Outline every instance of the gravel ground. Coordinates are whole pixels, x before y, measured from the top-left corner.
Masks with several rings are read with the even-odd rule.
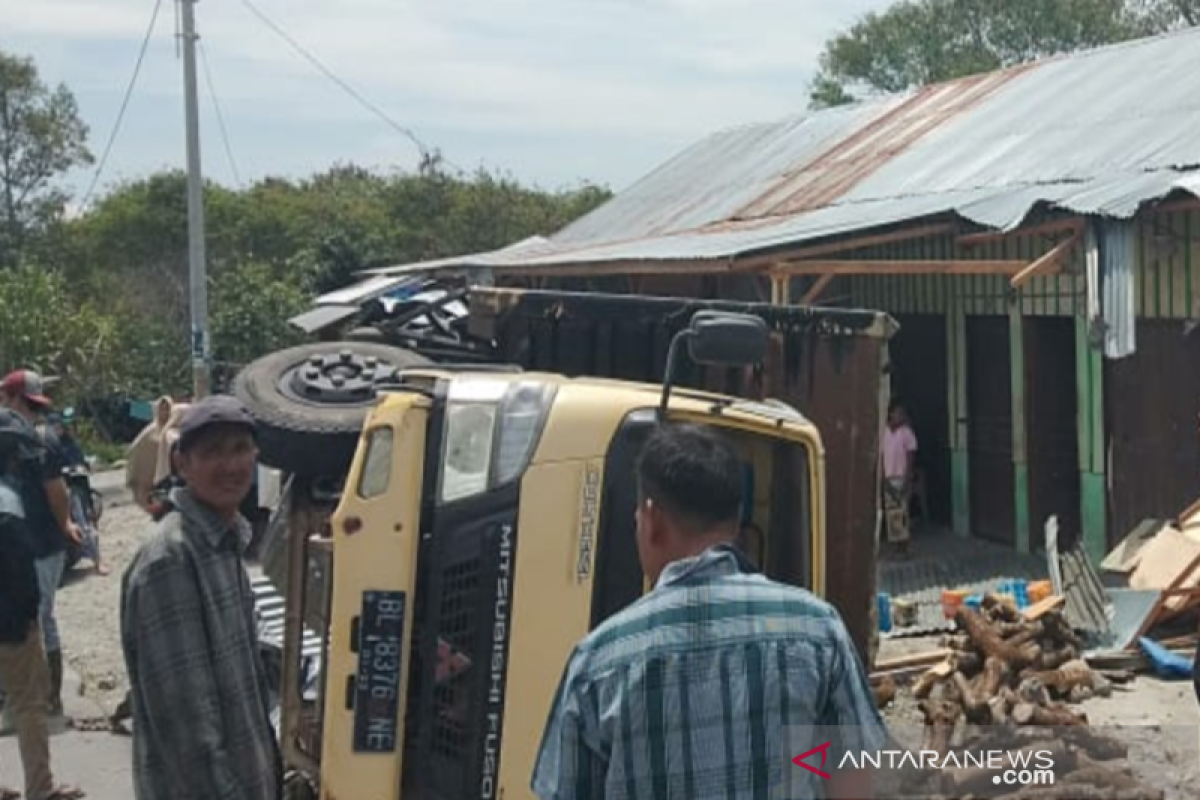
[[[107,715],[124,698],[127,683],[121,647],[119,614],[121,575],[143,539],[149,534],[152,524],[148,516],[125,498],[109,500],[100,524],[101,546],[111,572],[106,576],[97,576],[88,560],[82,561],[70,575],[56,598],[57,617],[67,659],[80,678],[82,694],[99,703]]]

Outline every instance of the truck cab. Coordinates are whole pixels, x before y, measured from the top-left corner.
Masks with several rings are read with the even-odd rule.
[[[672,387],[671,368],[686,346],[694,361],[729,365],[761,359],[767,334],[760,320],[699,313],[675,340],[663,385],[506,368],[423,366],[405,367],[394,384],[382,387],[368,412],[342,485],[323,492],[319,481],[293,475],[275,526],[286,543],[279,577],[286,597],[281,734],[293,795],[345,800],[380,798],[531,798],[529,780],[555,688],[574,645],[593,628],[647,592],[635,541],[636,465],[642,443],[663,422],[707,425],[725,435],[742,458],[746,487],[741,546],[768,576],[825,595],[825,456],[821,436],[813,423],[787,404]],[[314,672],[306,672],[305,641],[321,642]]]

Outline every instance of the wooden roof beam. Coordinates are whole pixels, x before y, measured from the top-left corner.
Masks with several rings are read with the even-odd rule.
[[[1064,262],[1068,259],[1083,238],[1083,232],[1081,228],[1067,239],[1063,240],[1024,269],[1011,278],[1011,287],[1018,288],[1034,278],[1038,276],[1051,274],[1059,270]]]
[[[661,260],[644,261],[630,260],[531,265],[522,264],[498,265],[491,268],[497,276],[552,277],[648,276],[679,276],[729,274],[737,269],[728,258],[714,259]]]
[[[836,276],[830,272],[821,276],[805,294],[801,301],[801,305],[812,305],[826,289]]]
[[[1010,231],[991,231],[969,234],[958,237],[957,242],[959,246],[970,247],[1022,236],[1048,235],[1083,232],[1086,222],[1083,218],[1061,219],[1018,228]]]
[[[930,274],[977,275],[1015,275],[1030,265],[1024,260],[952,260],[852,260],[838,261],[830,260],[798,262],[778,265],[771,271],[775,274],[798,275],[926,275]]]
[[[957,223],[947,222],[914,227],[885,233],[853,237],[842,240],[802,246],[769,256],[740,259],[738,263],[748,266],[755,266],[768,259],[772,264],[786,264],[803,259],[836,254],[871,247],[897,243],[938,236],[946,236],[956,233],[958,229]]]

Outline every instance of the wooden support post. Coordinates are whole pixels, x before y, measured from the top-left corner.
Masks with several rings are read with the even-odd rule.
[[[801,305],[812,305],[826,289],[836,276],[832,274],[821,275],[802,298]]]
[[[969,445],[968,436],[966,319],[964,302],[959,289],[950,300],[950,306],[946,317],[947,331],[949,438],[951,449],[951,486],[952,528],[957,535],[968,536],[970,531],[969,484]]]
[[[1027,448],[1026,402],[1024,347],[1024,322],[1019,298],[1014,297],[1009,300],[1010,375],[1012,412],[1012,438],[1014,482],[1014,501],[1017,550],[1023,553],[1031,553],[1031,540],[1029,491],[1029,474]]]
[[[1077,413],[1081,488],[1081,507],[1082,533],[1085,550],[1094,563],[1099,563],[1107,553],[1107,455],[1103,403],[1103,360],[1101,354],[1091,347],[1088,335],[1088,324],[1085,317],[1077,315],[1075,319],[1076,331],[1076,361]]]
[[[790,299],[789,295],[790,283],[790,276],[776,273],[771,273],[770,277],[771,283],[771,304],[776,306],[783,305],[787,305]]]

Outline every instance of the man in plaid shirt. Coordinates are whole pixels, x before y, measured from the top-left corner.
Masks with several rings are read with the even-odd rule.
[[[127,569],[123,582],[121,615],[123,647],[131,688],[134,747],[134,787],[137,800],[276,800],[281,796],[282,764],[270,717],[269,684],[259,655],[253,597],[242,556],[249,541],[249,526],[237,511],[251,484],[257,453],[252,419],[232,397],[215,395],[189,407],[180,425],[176,462],[186,486],[171,491],[171,509]]]
[[[568,663],[554,701],[532,777],[532,790],[543,800],[635,800],[676,797],[686,800],[814,797],[826,789],[829,796],[862,800],[871,794],[871,783],[865,773],[836,771],[842,753],[881,750],[887,737],[860,661],[837,611],[807,591],[766,580],[735,547],[742,501],[742,473],[735,452],[716,435],[696,426],[661,427],[648,441],[639,464],[640,497],[636,516],[639,557],[654,590],[598,627],[577,646]],[[796,727],[836,731],[837,746],[823,770],[833,774],[828,782],[811,781],[794,797],[788,793],[816,776],[792,765],[786,734]]]

